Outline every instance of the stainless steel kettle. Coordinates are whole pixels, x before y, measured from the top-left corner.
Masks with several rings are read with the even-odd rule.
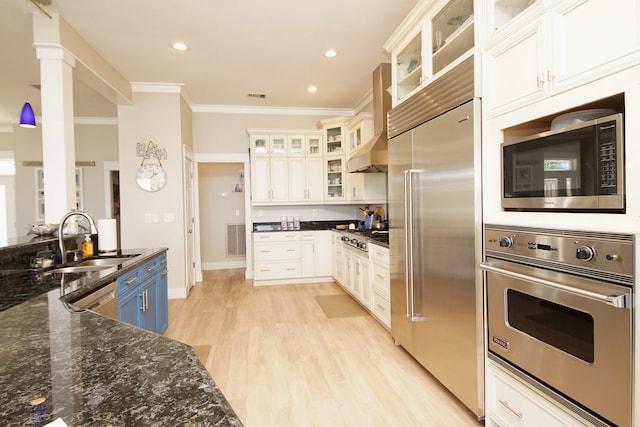
[[[386,223],[379,214],[378,216],[377,214],[376,220],[372,222],[371,227],[373,229],[377,230],[381,230],[386,229]]]

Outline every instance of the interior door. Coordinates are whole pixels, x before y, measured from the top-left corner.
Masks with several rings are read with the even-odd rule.
[[[186,285],[188,294],[191,287],[195,285],[195,249],[194,230],[195,226],[194,215],[194,186],[193,175],[194,164],[191,150],[187,146],[183,146],[183,161],[184,165],[183,169],[185,189],[184,187],[185,201],[184,206],[185,214],[184,216],[185,220],[184,224],[185,228],[185,255]]]

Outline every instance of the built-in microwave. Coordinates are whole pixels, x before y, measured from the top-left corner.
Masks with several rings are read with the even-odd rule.
[[[625,212],[623,117],[621,113],[610,115],[537,134],[511,142],[502,144],[502,206],[503,210],[534,211],[594,212],[599,211],[621,213]]]

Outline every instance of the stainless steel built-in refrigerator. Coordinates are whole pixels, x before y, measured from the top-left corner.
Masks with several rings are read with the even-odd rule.
[[[480,100],[473,99],[389,140],[389,199],[391,274],[391,331],[396,342],[407,350],[435,377],[479,417],[484,417],[482,276],[477,267],[481,259],[482,249],[480,161]]]

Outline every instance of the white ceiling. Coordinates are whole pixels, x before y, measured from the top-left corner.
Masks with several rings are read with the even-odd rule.
[[[368,95],[371,89],[371,73],[378,63],[391,60],[381,47],[419,0],[238,0],[234,1],[196,0],[52,0],[45,10],[59,14],[116,69],[130,82],[182,83],[192,105],[207,105],[353,109]],[[32,45],[31,13],[40,13],[28,0],[2,0],[0,6],[0,124],[16,122],[24,100],[30,99],[37,116],[40,112],[39,90],[31,86],[39,83],[39,68]],[[77,117],[116,117],[115,107],[77,80],[74,86],[74,106]],[[175,52],[169,45],[179,40],[191,46],[187,52]],[[323,54],[329,47],[338,50],[338,56],[329,60]],[[265,93],[266,99],[249,98],[247,93]],[[318,91],[312,95],[305,90],[310,85],[318,86]]]

